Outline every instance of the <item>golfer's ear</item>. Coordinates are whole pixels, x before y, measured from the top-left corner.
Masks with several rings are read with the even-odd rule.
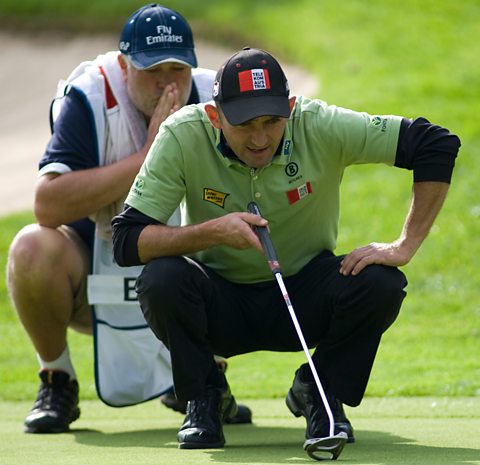
[[[217,108],[213,105],[209,104],[205,104],[205,111],[213,127],[217,129],[221,129],[221,125]]]
[[[296,101],[296,96],[293,96],[289,98],[290,113],[293,109]]]

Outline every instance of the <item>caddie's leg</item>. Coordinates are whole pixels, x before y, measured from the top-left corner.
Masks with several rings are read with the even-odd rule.
[[[67,330],[69,326],[86,333],[91,333],[91,312],[86,302],[85,285],[89,264],[88,256],[82,248],[81,241],[75,234],[64,229],[53,229],[30,224],[18,233],[10,247],[7,270],[9,292],[16,311],[36,350],[41,367],[39,393],[32,409],[25,421],[26,432],[39,433],[53,433],[67,431],[71,422],[78,418],[80,411],[78,407],[78,386],[73,366],[70,359],[67,343]]]
[[[73,319],[75,297],[88,271],[88,263],[79,251],[77,245],[58,230],[37,225],[29,225],[22,229],[15,238],[10,247],[7,270],[9,292],[15,308],[39,355],[45,360],[52,360],[58,357],[65,348],[67,329]],[[90,332],[91,320],[82,322],[75,328],[85,332]]]

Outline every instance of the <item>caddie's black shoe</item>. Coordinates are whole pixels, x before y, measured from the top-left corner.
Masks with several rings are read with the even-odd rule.
[[[160,398],[161,403],[167,407],[177,412],[181,413],[186,414],[186,410],[187,402],[179,400],[175,395],[173,388],[162,395]],[[247,406],[242,404],[238,404],[238,408],[237,412],[234,416],[230,417],[224,419],[224,423],[229,424],[243,424],[252,423],[252,413],[251,409]]]
[[[201,398],[191,400],[187,402],[186,411],[186,416],[177,436],[179,444],[179,448],[186,449],[222,448],[225,443],[222,424],[227,418],[231,418],[236,415],[238,407],[228,385],[225,380],[226,388],[220,388],[212,386],[207,386],[205,393]]]
[[[291,412],[297,417],[304,416],[307,422],[306,435],[306,439],[316,438],[320,438],[329,436],[329,420],[316,384],[314,381],[301,381],[300,370],[297,370],[292,386],[289,391],[286,398],[286,403]],[[351,443],[355,442],[353,427],[345,414],[342,403],[330,394],[326,392],[326,394],[332,413],[334,420],[334,435],[344,431],[348,437],[347,442]]]
[[[160,396],[160,400],[163,405],[177,412],[185,414],[186,410],[187,402],[179,400],[176,396],[173,387]]]
[[[79,389],[77,380],[70,381],[69,375],[63,371],[51,370],[42,370],[39,374],[41,381],[36,400],[32,409],[27,416],[24,423],[26,433],[59,433],[68,431],[71,423],[80,417],[80,410],[78,406],[79,400]]]

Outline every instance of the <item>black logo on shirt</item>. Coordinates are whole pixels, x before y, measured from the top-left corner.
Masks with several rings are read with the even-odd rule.
[[[297,164],[293,162],[289,163],[288,163],[285,168],[285,173],[290,177],[297,175],[299,169]]]

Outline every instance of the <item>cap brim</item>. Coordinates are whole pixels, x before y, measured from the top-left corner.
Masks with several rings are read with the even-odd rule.
[[[290,114],[290,106],[288,97],[282,96],[256,96],[256,97],[236,99],[220,103],[220,107],[228,122],[232,125],[238,125],[255,118],[263,116],[275,116],[289,118]]]
[[[134,65],[138,69],[147,69],[163,63],[172,62],[180,63],[193,68],[197,68],[197,62],[195,53],[193,49],[187,49],[169,48],[171,49],[166,49],[144,52],[138,52],[133,54],[129,54],[129,56]]]

